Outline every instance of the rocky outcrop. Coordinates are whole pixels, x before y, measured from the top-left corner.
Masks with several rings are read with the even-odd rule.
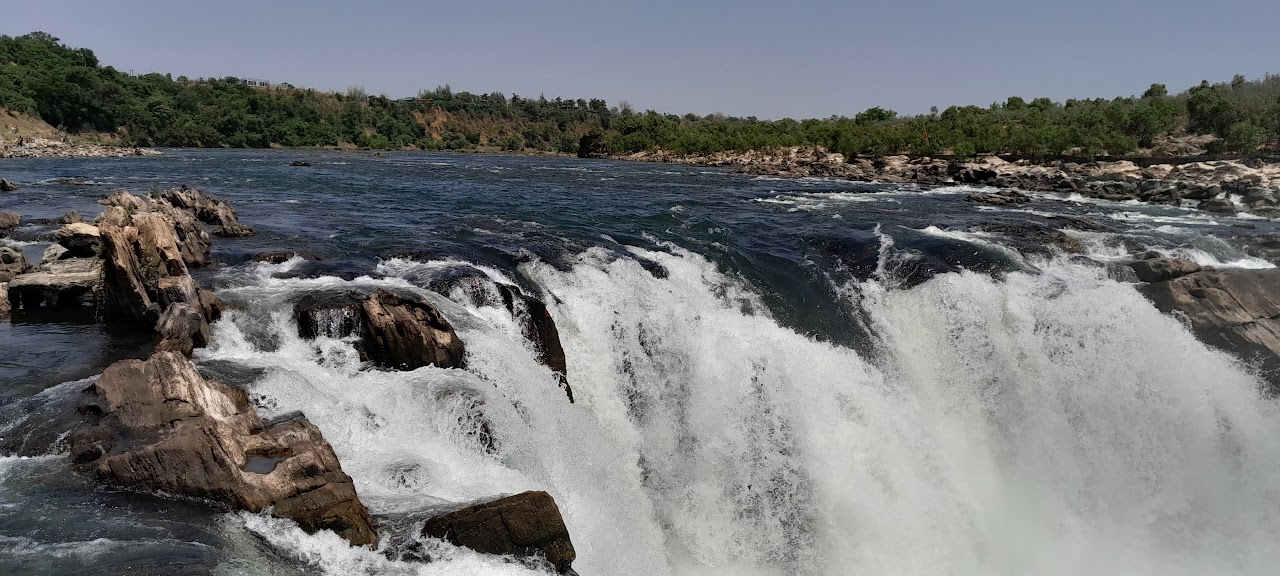
[[[299,329],[299,335],[308,339],[324,336],[336,338],[358,335],[359,341],[356,347],[362,359],[384,368],[410,370],[429,365],[445,368],[463,367],[465,362],[465,347],[447,320],[429,303],[422,298],[402,296],[383,289],[369,296],[352,293],[309,295],[295,304],[294,313]]]
[[[11,312],[11,305],[9,299],[8,283],[0,282],[0,317],[7,317]]]
[[[430,519],[426,522],[423,532],[425,536],[447,540],[454,545],[463,546],[482,553],[517,556],[542,556],[560,573],[568,572],[576,555],[568,531],[554,499],[547,492],[531,491],[489,502],[472,506]]]
[[[1032,199],[1029,196],[1013,190],[999,190],[997,191],[980,193],[967,196],[965,201],[990,204],[995,205],[1004,205],[1028,202]]]
[[[155,351],[174,351],[188,357],[192,355],[194,348],[206,346],[208,339],[208,325],[205,315],[199,307],[183,302],[168,306],[161,315],[156,327],[158,341]]]
[[[96,257],[101,249],[101,236],[97,227],[89,224],[81,223],[71,223],[63,226],[56,232],[55,236],[58,244],[66,248],[72,257]]]
[[[1167,313],[1178,312],[1188,320],[1194,333],[1204,342],[1232,353],[1246,361],[1256,362],[1274,393],[1280,393],[1280,269],[1252,270],[1201,270],[1143,286],[1142,290],[1157,308]],[[1183,264],[1182,270],[1191,268]]]
[[[190,267],[199,267],[205,264],[211,249],[211,240],[203,225],[191,210],[176,207],[166,201],[148,197],[139,197],[122,191],[113,194],[103,201],[109,207],[94,220],[99,226],[107,224],[123,227],[134,226],[136,217],[146,214],[156,214],[162,217],[172,229],[176,240],[177,246],[185,264]]]
[[[41,264],[35,271],[16,276],[9,283],[10,298],[12,306],[28,310],[47,308],[83,307],[97,310],[102,300],[102,261],[94,258],[60,260]]]
[[[13,247],[0,245],[0,282],[7,282],[25,271],[28,267],[28,263],[22,251]]]
[[[0,178],[0,192],[12,192],[17,190],[19,186],[5,179]]]
[[[176,189],[165,190],[160,195],[161,200],[178,209],[185,210],[192,214],[199,220],[207,224],[218,226],[214,233],[220,236],[249,236],[255,233],[252,227],[239,223],[237,216],[233,207],[225,201],[205,195],[198,190],[183,187]]]
[[[2,232],[16,228],[20,225],[21,216],[19,212],[11,211],[0,211],[0,232]]]
[[[13,158],[99,158],[141,156],[154,156],[163,155],[159,151],[145,148],[110,146],[77,142],[66,138],[53,139],[41,137],[27,137],[19,144],[0,146],[0,158],[8,157]]]
[[[1131,263],[1129,267],[1134,270],[1139,281],[1151,283],[1163,282],[1201,271],[1201,267],[1194,262],[1182,259],[1162,258],[1152,258]]]
[[[42,254],[41,264],[46,264],[71,257],[70,251],[65,247],[59,244],[50,244],[44,251]]]
[[[65,213],[59,218],[58,223],[63,224],[70,224],[83,222],[81,216],[76,210],[72,210]]]
[[[310,422],[299,416],[275,422],[262,422],[244,391],[202,378],[189,360],[174,352],[159,352],[147,361],[129,360],[112,365],[85,391],[88,397],[78,411],[86,418],[68,437],[74,466],[110,486],[152,493],[207,499],[235,508],[258,512],[270,508],[274,515],[295,520],[305,531],[332,530],[355,545],[373,545],[378,540],[371,520],[349,477],[344,473],[330,445]]]

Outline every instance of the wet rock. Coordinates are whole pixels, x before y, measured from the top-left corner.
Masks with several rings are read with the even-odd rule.
[[[481,553],[518,556],[542,556],[561,573],[568,572],[576,555],[566,526],[553,498],[544,491],[531,491],[466,508],[427,520],[423,532],[425,536],[447,540],[455,545],[464,546]]]
[[[19,212],[13,211],[0,211],[0,231],[5,231],[19,227],[21,218]]]
[[[1129,265],[1133,270],[1140,281],[1152,283],[1163,282],[1200,271],[1201,267],[1196,263],[1188,260],[1168,258],[1150,258],[1134,262]]]
[[[1167,281],[1145,285],[1142,290],[1157,308],[1167,313],[1177,311],[1190,322],[1193,331],[1204,343],[1226,350],[1244,360],[1257,363],[1273,394],[1280,393],[1280,269],[1260,270],[1206,270],[1189,274]]]
[[[12,192],[17,190],[18,186],[11,182],[6,179],[0,179],[0,192]]]
[[[403,370],[410,370],[429,365],[445,368],[464,367],[465,348],[449,323],[436,309],[424,300],[405,298],[385,290],[381,290],[362,302],[363,340],[363,356],[381,366]]]
[[[16,248],[8,246],[0,246],[0,282],[7,282],[26,271],[28,267],[28,263],[22,251]]]
[[[118,488],[205,499],[235,508],[258,512],[270,508],[275,516],[292,519],[308,532],[331,530],[355,545],[373,545],[377,540],[373,524],[348,475],[344,473],[330,445],[310,422],[299,416],[265,424],[256,413],[245,391],[203,379],[189,360],[174,352],[158,352],[147,361],[129,360],[112,364],[86,392],[86,401],[79,409],[85,420],[69,436],[71,458],[78,470],[93,474],[100,482]]]
[[[45,264],[72,257],[70,250],[60,244],[51,244],[42,252],[42,264]]]
[[[66,248],[70,253],[72,257],[94,257],[98,255],[101,247],[101,235],[99,229],[95,226],[82,223],[73,223],[62,226],[55,234],[58,243]]]
[[[299,255],[292,251],[272,251],[254,254],[250,258],[251,261],[261,262],[275,264],[281,264]]]
[[[72,258],[43,264],[38,270],[18,276],[10,282],[9,287],[11,301],[14,306],[26,309],[80,306],[95,308],[99,305],[102,293],[102,262],[95,258],[76,259]]]
[[[1086,251],[1085,246],[1077,239],[1059,230],[1046,226],[1028,223],[998,222],[976,224],[970,229],[981,231],[996,233],[1007,237],[1014,241],[1017,248],[1024,253],[1035,253],[1047,255],[1051,255],[1050,247],[1056,248],[1066,253],[1073,254],[1081,254]]]
[[[948,174],[957,182],[968,184],[972,184],[985,183],[995,179],[999,174],[994,170],[986,166],[967,164],[952,164],[948,169]]]
[[[1209,212],[1229,214],[1235,214],[1237,211],[1235,204],[1228,199],[1224,198],[1212,198],[1207,200],[1202,201],[1197,207],[1202,210]]]
[[[198,299],[201,311],[206,321],[211,323],[219,320],[222,315],[223,305],[221,301],[212,291],[204,289],[198,289]]]
[[[294,161],[290,162],[289,166],[296,167],[310,167],[313,165],[309,162],[303,161]]]
[[[154,351],[174,351],[190,358],[194,348],[206,346],[208,341],[208,325],[204,315],[198,308],[186,303],[177,303],[166,308],[157,323],[156,330],[158,342]]]
[[[348,292],[308,294],[295,304],[294,313],[300,336],[307,339],[320,337],[339,338],[358,336],[359,341],[356,347],[361,359],[385,368],[410,370],[429,365],[445,368],[464,367],[465,347],[445,318],[428,302],[415,296],[407,297],[382,290],[371,295]]]
[[[966,201],[990,204],[995,205],[1003,205],[1028,202],[1032,199],[1030,197],[1014,190],[1000,190],[994,192],[975,194],[966,197]]]
[[[555,323],[546,306],[542,301],[531,297],[525,297],[524,314],[516,316],[521,322],[523,334],[535,345],[539,357],[539,361],[551,369],[558,377],[561,386],[565,391],[571,404],[574,400],[573,393],[567,378],[567,360]]]
[[[72,210],[67,212],[59,219],[58,223],[63,224],[71,224],[83,222],[81,216],[77,211]]]

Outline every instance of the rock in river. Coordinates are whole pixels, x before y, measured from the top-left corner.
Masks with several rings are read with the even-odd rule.
[[[423,532],[426,536],[445,539],[456,545],[467,547],[482,553],[505,555],[527,556],[542,555],[561,573],[568,572],[576,555],[568,531],[554,499],[547,492],[531,491],[493,501],[468,507],[427,521]]]
[[[310,295],[295,304],[294,315],[298,322],[300,336],[311,339],[319,336],[342,337],[358,334],[361,339],[357,347],[362,359],[386,368],[410,370],[429,365],[445,368],[463,367],[465,359],[465,347],[447,320],[428,302],[420,297],[398,295],[385,289],[368,296],[350,293]]]
[[[28,263],[22,251],[16,248],[8,246],[0,246],[0,282],[7,282],[25,271],[28,267]]]
[[[70,433],[71,454],[77,469],[94,474],[102,483],[119,488],[205,499],[254,512],[271,508],[274,515],[295,520],[305,531],[332,530],[355,545],[376,544],[374,526],[348,475],[344,473],[330,445],[310,422],[300,416],[265,424],[258,416],[245,391],[203,379],[189,360],[174,352],[159,352],[146,361],[128,360],[111,365],[85,393],[90,397],[78,410],[85,420]]]

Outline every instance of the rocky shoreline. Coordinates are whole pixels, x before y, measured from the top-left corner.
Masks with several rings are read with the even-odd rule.
[[[1213,160],[1188,162],[1182,159],[1142,166],[1128,160],[1084,162],[1052,161],[1037,163],[1024,160],[1010,162],[994,156],[967,161],[923,157],[893,156],[847,160],[843,155],[816,148],[795,148],[770,151],[726,152],[702,155],[675,155],[659,151],[613,157],[622,160],[727,167],[741,173],[766,176],[842,178],[857,181],[935,185],[974,185],[1029,191],[1075,194],[1088,198],[1193,207],[1216,213],[1247,213],[1267,218],[1280,218],[1280,164],[1254,160]],[[1001,204],[1024,201],[1017,194],[978,194],[971,197],[971,201]]]
[[[31,136],[13,140],[0,141],[0,158],[102,158],[148,156],[162,156],[162,152],[147,148],[118,146],[77,142],[73,138],[65,137],[57,139]]]

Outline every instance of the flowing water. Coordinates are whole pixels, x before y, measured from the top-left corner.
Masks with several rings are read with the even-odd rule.
[[[1280,562],[1280,414],[1249,366],[1197,342],[1176,318],[1155,311],[1113,265],[1148,249],[1220,266],[1271,267],[1241,251],[1238,236],[1277,232],[1276,224],[1171,208],[1043,195],[1015,208],[964,203],[968,189],[761,178],[696,167],[492,156],[177,150],[160,159],[6,161],[0,168],[24,189],[0,198],[0,209],[21,211],[30,223],[7,238],[37,260],[64,209],[94,215],[107,192],[189,184],[232,202],[257,237],[215,240],[214,265],[198,273],[231,308],[196,359],[207,374],[248,389],[264,416],[300,410],[323,431],[384,531],[381,550],[353,549],[329,532],[308,536],[288,521],[158,497],[102,490],[71,472],[55,441],[75,420],[66,414],[87,380],[118,358],[146,355],[146,339],[69,318],[13,317],[0,331],[0,504],[0,574],[534,574],[546,567],[477,554],[417,535],[414,525],[440,509],[526,490],[548,490],[566,517],[583,575],[926,574],[1273,574]],[[436,304],[468,347],[468,368],[383,372],[362,365],[349,339],[299,339],[291,305],[308,293],[383,287],[419,292]],[[543,299],[559,327],[576,402],[571,405],[513,317],[488,291],[509,283]],[[1086,248],[1089,257],[1070,256],[1009,231],[1011,225],[1059,228]],[[293,250],[300,255],[279,265],[249,261],[248,255],[266,250]],[[468,290],[446,281],[461,269],[483,280]],[[1089,219],[1103,228],[1077,232],[1060,215]]]

